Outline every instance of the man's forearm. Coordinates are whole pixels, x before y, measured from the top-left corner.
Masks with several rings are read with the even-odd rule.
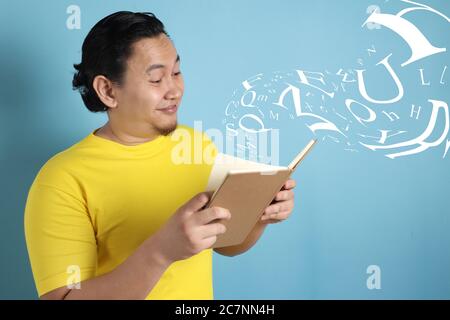
[[[154,238],[150,237],[139,246],[133,254],[120,265],[112,271],[101,276],[84,281],[80,283],[81,289],[70,289],[63,299],[144,299],[150,292],[170,265],[170,262],[165,260],[158,250],[158,240]]]
[[[258,221],[250,233],[244,241],[244,242],[238,245],[214,249],[217,253],[228,256],[233,256],[238,255],[247,251],[256,244],[259,239],[263,233],[267,224]]]

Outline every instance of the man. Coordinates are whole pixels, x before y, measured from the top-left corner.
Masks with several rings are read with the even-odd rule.
[[[214,155],[218,153],[208,136],[177,123],[177,113],[183,94],[184,86],[180,68],[180,58],[162,23],[151,13],[117,12],[99,21],[88,34],[83,44],[81,64],[77,64],[72,86],[80,91],[84,103],[91,112],[108,112],[108,122],[76,144],[51,158],[39,172],[30,190],[25,211],[25,233],[32,269],[39,296],[45,299],[212,299],[212,247],[217,236],[226,230],[222,219],[229,219],[231,214],[225,207],[204,209],[210,195],[204,191],[212,167],[212,163],[176,164],[171,160],[171,151],[177,142],[171,137],[179,130],[187,130],[194,139],[200,135],[203,150],[212,148]],[[243,244],[214,251],[231,257],[244,252],[254,245],[261,235],[266,225],[286,219],[292,213],[294,180],[288,180]]]

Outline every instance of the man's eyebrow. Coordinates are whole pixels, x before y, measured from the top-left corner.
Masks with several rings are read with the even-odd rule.
[[[153,70],[156,69],[163,68],[166,66],[162,64],[154,64],[152,65],[151,65],[147,68],[145,72],[148,73],[149,73]],[[180,57],[178,54],[177,57],[175,61],[175,63],[179,62],[180,61]]]

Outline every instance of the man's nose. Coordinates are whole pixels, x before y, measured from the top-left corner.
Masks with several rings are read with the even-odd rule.
[[[174,100],[172,99],[177,99],[181,97],[183,91],[181,87],[177,81],[171,80],[168,85],[168,89],[166,95],[167,99]]]

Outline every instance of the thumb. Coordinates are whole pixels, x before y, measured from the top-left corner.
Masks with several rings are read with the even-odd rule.
[[[203,192],[196,195],[192,198],[186,203],[184,204],[183,209],[190,213],[193,213],[198,211],[204,207],[208,202],[210,198],[210,194],[206,192]]]

